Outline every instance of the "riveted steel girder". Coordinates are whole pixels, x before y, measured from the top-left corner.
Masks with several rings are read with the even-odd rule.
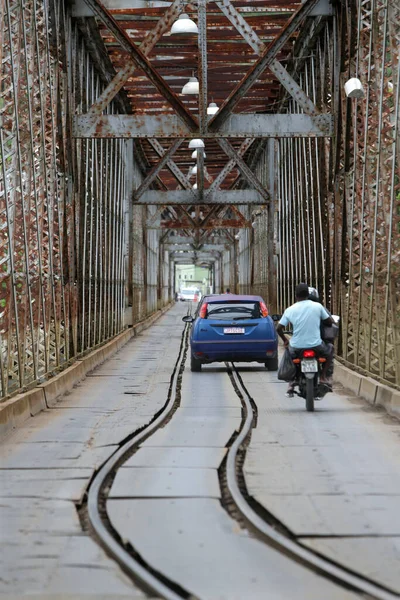
[[[187,190],[192,190],[192,185],[189,180],[182,172],[173,160],[169,160],[165,163],[167,167],[176,178],[179,183]],[[160,157],[163,157],[166,152],[158,140],[154,138],[149,138],[149,142],[154,149]],[[194,196],[194,192],[192,192],[192,196]]]
[[[141,69],[161,94],[168,102],[191,131],[198,131],[198,122],[191,114],[177,96],[147,59],[141,50],[135,46],[134,42],[107,9],[97,0],[84,0],[99,19],[100,18],[111,32],[122,47],[130,56],[137,68]]]
[[[248,189],[244,190],[218,190],[207,196],[202,200],[198,199],[196,204],[205,205],[211,204],[226,205],[256,205],[265,204],[266,200],[260,193],[253,189]],[[175,190],[171,191],[149,190],[144,192],[136,199],[136,192],[135,195],[134,204],[161,205],[192,205],[196,203],[194,198],[195,194],[188,190]]]
[[[220,0],[217,5],[241,35],[259,56],[263,55],[268,50],[266,46],[247,22],[231,3],[230,0]],[[312,101],[278,61],[274,58],[271,63],[268,65],[270,69],[276,76],[285,88],[303,109],[306,114],[315,115],[319,113]]]
[[[329,114],[323,114],[315,116],[304,114],[235,114],[230,116],[217,132],[209,130],[201,136],[205,139],[232,138],[302,137],[330,137],[333,132],[333,117]],[[79,115],[74,118],[73,135],[77,138],[192,138],[200,136],[197,130],[189,131],[176,115],[149,116],[135,115]]]
[[[162,0],[104,0],[103,4],[108,10],[112,10],[119,9],[117,10],[132,9],[145,9],[162,7],[166,7],[172,3]],[[73,17],[90,17],[94,15],[94,13],[83,0],[73,0],[71,8],[71,13]]]
[[[311,12],[319,0],[305,0],[287,24],[282,29],[280,33],[267,48],[242,80],[236,87],[224,103],[218,112],[209,123],[209,129],[213,131],[218,131],[229,117],[237,104],[241,100],[267,67],[272,63],[278,53],[290,37],[303,21]]]
[[[236,160],[232,157],[219,173],[210,187],[207,191],[207,195],[211,194],[216,191],[224,180],[228,173],[234,168],[236,164]],[[254,140],[248,137],[242,144],[237,152],[240,157],[242,157],[250,147]]]
[[[170,158],[176,151],[183,142],[185,140],[179,139],[173,143],[160,160],[153,168],[139,187],[134,193],[135,199],[138,200],[156,178],[161,170],[166,165]]]
[[[264,202],[269,201],[269,194],[263,185],[250,169],[241,157],[226,139],[219,139],[218,143],[231,160],[235,160],[238,167],[241,173],[255,189],[260,195],[264,200]],[[263,202],[259,202],[260,205]]]
[[[194,236],[187,236],[173,235],[165,238],[164,245],[169,245],[173,246],[178,244],[187,245],[192,245],[198,242]],[[214,236],[212,239],[207,236],[207,243],[219,245],[229,245],[233,242],[224,236]]]
[[[178,17],[182,9],[183,0],[175,0],[164,13],[162,17],[157,21],[156,25],[145,37],[139,47],[144,56],[148,57],[154,47],[163,35],[169,30],[173,23]],[[128,61],[126,65],[121,69],[107,86],[87,113],[101,115],[102,112],[115,96],[130,77],[132,76],[136,66],[133,61]]]

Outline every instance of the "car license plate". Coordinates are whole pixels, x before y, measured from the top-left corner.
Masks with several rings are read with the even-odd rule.
[[[224,328],[224,334],[244,334],[245,332],[245,328],[235,327],[230,327],[228,328]]]
[[[318,365],[316,360],[302,360],[301,365],[301,371],[304,373],[317,372],[318,370]]]

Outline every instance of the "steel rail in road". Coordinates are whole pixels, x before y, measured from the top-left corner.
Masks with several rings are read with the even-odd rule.
[[[176,400],[178,382],[184,360],[189,329],[187,325],[184,330],[178,358],[171,379],[167,402],[159,415],[145,428],[123,445],[105,462],[91,482],[88,492],[88,500],[87,505],[89,521],[102,545],[131,577],[142,584],[144,588],[167,600],[181,600],[183,596],[172,589],[173,586],[180,587],[172,582],[170,587],[164,582],[166,578],[162,576],[158,577],[131,555],[117,540],[109,530],[106,525],[100,509],[101,497],[105,483],[110,475],[131,451],[159,428],[172,413]]]
[[[237,463],[238,453],[250,433],[253,426],[254,415],[250,397],[234,365],[229,363],[232,370],[232,380],[240,393],[245,415],[241,430],[228,451],[226,465],[226,481],[230,496],[247,525],[264,539],[268,544],[295,561],[340,585],[345,586],[356,592],[366,594],[370,597],[381,600],[394,600],[400,598],[398,594],[344,568],[314,553],[297,542],[289,538],[275,529],[252,508],[244,496],[239,486],[237,476]]]
[[[249,529],[270,546],[294,561],[339,585],[378,600],[398,600],[399,595],[313,552],[275,529],[253,509],[241,490],[238,481],[238,453],[246,442],[254,424],[254,414],[250,396],[233,363],[227,363],[231,370],[230,378],[234,388],[242,403],[244,414],[240,431],[227,453],[226,466],[226,485],[230,498]],[[179,353],[171,379],[167,402],[161,411],[148,426],[129,439],[105,462],[93,479],[89,487],[87,507],[89,521],[94,532],[101,544],[133,580],[140,582],[143,588],[167,600],[180,600],[191,596],[189,592],[154,568],[149,566],[133,556],[118,539],[118,531],[114,535],[107,518],[103,517],[102,498],[110,477],[137,447],[163,425],[173,412],[177,400],[178,382],[183,370],[186,351],[188,345],[189,327],[185,326]]]

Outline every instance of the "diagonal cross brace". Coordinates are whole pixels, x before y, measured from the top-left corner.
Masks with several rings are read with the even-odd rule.
[[[181,12],[183,4],[183,0],[175,0],[166,10],[161,18],[157,22],[155,28],[148,32],[139,47],[145,56],[148,57],[150,53],[164,33],[169,30],[173,23],[178,17]],[[134,72],[136,66],[134,62],[129,61],[116,75],[89,110],[88,114],[98,115],[102,113],[115,96]]]
[[[252,48],[258,56],[262,56],[266,52],[267,47],[258,36],[257,34],[242,16],[231,3],[230,0],[218,0],[216,4],[246,41]],[[319,112],[311,100],[277,59],[273,59],[268,66],[288,92],[298,103],[303,109],[305,113],[313,116],[319,114]]]
[[[237,161],[234,159],[230,159],[223,169],[219,173],[212,184],[207,191],[207,196],[211,194],[219,189],[219,187],[226,177],[235,166]],[[238,156],[242,157],[252,144],[254,142],[254,138],[247,138],[241,145],[238,151]]]
[[[238,168],[242,174],[254,188],[265,200],[267,203],[269,200],[269,194],[265,188],[241,157],[235,150],[227,140],[222,138],[217,140],[220,146],[228,156],[230,158],[236,162]]]
[[[136,191],[134,193],[134,200],[138,200],[141,196],[147,189],[170,159],[180,146],[183,143],[184,139],[178,139],[173,143],[160,160],[152,169]]]
[[[166,164],[167,167],[175,177],[184,189],[193,191],[192,186],[188,178],[184,175],[175,162],[170,159]],[[161,145],[157,139],[153,138],[149,138],[147,140],[159,156],[162,158],[166,152]],[[193,194],[195,196],[194,191]]]
[[[226,100],[216,115],[209,122],[209,130],[217,131],[229,117],[235,107],[261,75],[265,69],[271,65],[277,54],[300,24],[310,13],[319,0],[305,0],[286,25],[276,37],[265,49],[256,62]]]
[[[86,3],[92,10],[104,23],[123,48],[130,56],[137,68],[141,69],[163,97],[168,101],[182,121],[186,124],[191,131],[198,131],[198,122],[186,108],[177,96],[147,59],[141,50],[135,46],[134,42],[113,17],[109,11],[103,6],[99,0],[85,0]]]

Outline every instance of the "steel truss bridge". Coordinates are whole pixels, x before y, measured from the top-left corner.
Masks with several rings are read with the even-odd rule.
[[[0,0],[0,378],[3,398],[34,385],[119,333],[124,327],[169,304],[175,291],[175,265],[183,262],[204,265],[211,270],[215,292],[228,286],[240,293],[262,293],[274,313],[292,303],[296,282],[305,281],[318,288],[331,311],[342,316],[342,329],[336,354],[356,369],[400,387],[400,59],[400,6],[396,0],[237,0],[104,0]],[[170,35],[170,27],[184,10],[199,25],[197,36]],[[344,84],[351,76],[361,79],[365,97],[351,100],[344,94]],[[183,96],[180,89],[193,74],[199,81],[199,96]],[[194,161],[187,143],[198,137],[205,142]],[[220,107],[210,118],[206,107],[211,100]],[[196,163],[196,179],[190,173]]]

